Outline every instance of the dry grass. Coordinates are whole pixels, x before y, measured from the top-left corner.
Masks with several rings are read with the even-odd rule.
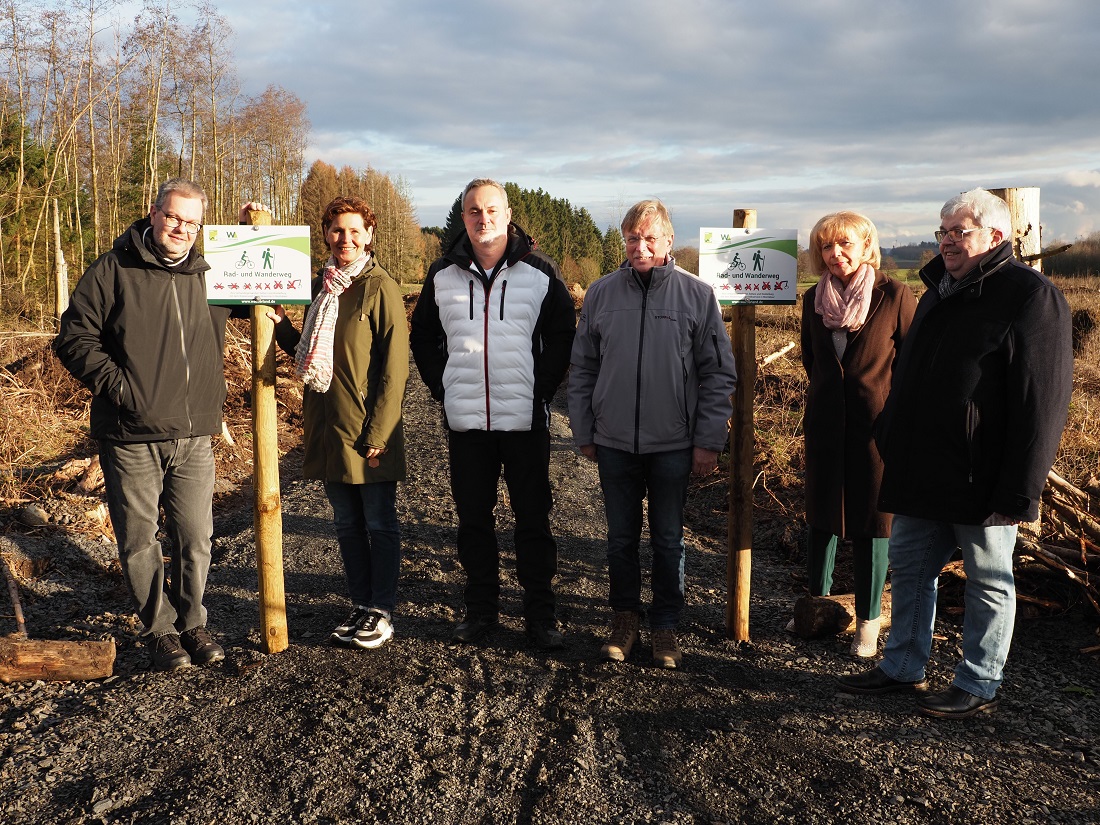
[[[1084,339],[1076,355],[1074,365],[1074,387],[1067,425],[1065,429],[1055,467],[1059,474],[1079,486],[1083,486],[1100,476],[1100,277],[1056,279],[1075,313],[1088,312],[1097,325]]]
[[[96,446],[87,436],[89,394],[59,364],[49,348],[51,336],[26,330],[0,332],[0,504],[10,505],[42,499],[50,493],[51,473],[34,473],[37,468],[59,466],[70,458],[94,455]],[[806,382],[798,347],[801,303],[791,306],[757,306],[756,348],[759,361],[793,341],[797,346],[773,362],[758,368],[755,395],[756,454],[756,504],[761,516],[801,521],[803,508],[803,455],[802,423]],[[1075,361],[1074,391],[1069,420],[1055,465],[1060,474],[1082,488],[1100,474],[1100,277],[1060,281],[1073,309],[1090,311],[1099,325],[1084,344]],[[247,483],[251,473],[250,352],[248,322],[236,321],[227,330],[226,365],[229,391],[225,418],[236,445],[216,440],[219,478],[228,484]],[[277,394],[280,412],[280,447],[285,451],[294,446],[300,427],[300,390],[286,376],[287,359],[279,355],[280,379]]]
[[[0,334],[0,507],[46,500],[74,481],[53,474],[70,459],[94,456],[98,450],[94,441],[87,435],[90,395],[86,388],[70,376],[50,350],[51,335],[7,331]],[[225,410],[225,421],[234,443],[216,437],[214,445],[219,490],[227,491],[249,483],[252,473],[251,424],[251,351],[249,321],[236,319],[227,326],[225,364],[229,393]],[[280,415],[278,436],[281,453],[297,445],[301,422],[301,391],[287,376],[288,360],[280,354],[277,399]]]
[[[13,504],[36,500],[40,495],[43,482],[36,469],[54,464],[63,458],[94,453],[94,444],[87,436],[87,418],[90,399],[88,392],[65,371],[48,348],[52,337],[33,333],[9,332],[0,335],[0,354],[3,358],[0,370],[0,498],[4,503]]]

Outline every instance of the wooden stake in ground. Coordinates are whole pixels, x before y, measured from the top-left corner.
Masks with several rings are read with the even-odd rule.
[[[736,641],[749,641],[749,610],[753,513],[752,503],[753,461],[755,443],[753,409],[756,371],[755,306],[750,304],[735,304],[732,309],[731,340],[737,373],[730,438],[730,503],[728,526],[726,633]],[[752,209],[739,209],[734,211],[733,228],[756,229],[756,211]]]
[[[265,653],[279,653],[289,646],[283,571],[281,505],[278,462],[277,415],[274,389],[276,380],[274,326],[266,314],[270,307],[255,304],[251,309],[253,462],[254,466],[254,528],[256,544],[261,635]],[[249,216],[251,225],[271,225],[270,212],[250,211]]]

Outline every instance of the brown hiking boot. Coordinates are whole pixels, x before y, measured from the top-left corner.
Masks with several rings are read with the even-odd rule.
[[[602,646],[601,653],[605,659],[615,661],[623,661],[629,657],[632,648],[639,637],[639,629],[640,617],[637,612],[629,611],[616,611],[613,616],[609,638],[607,643]]]
[[[682,660],[682,654],[678,646],[674,629],[659,629],[651,631],[654,662],[664,668],[673,669],[679,666]]]

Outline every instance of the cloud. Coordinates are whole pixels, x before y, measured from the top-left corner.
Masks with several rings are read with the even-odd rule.
[[[1100,76],[1100,4],[1066,0],[973,0],[969,2],[888,0],[680,0],[633,0],[569,0],[540,4],[498,0],[374,0],[370,3],[271,0],[259,15],[252,1],[224,0],[217,7],[235,29],[237,68],[245,92],[255,94],[274,82],[306,102],[314,129],[307,159],[384,170],[407,179],[424,223],[442,223],[457,191],[473,176],[488,175],[546,191],[589,209],[601,227],[614,223],[629,203],[657,193],[673,210],[681,238],[690,226],[728,223],[733,207],[758,205],[760,225],[807,230],[822,213],[851,207],[873,216],[884,238],[929,238],[944,199],[973,186],[1041,186],[1044,220],[1055,233],[1100,229],[1100,204],[1081,190],[1097,189],[1100,162],[1100,107],[1096,105],[1095,78]]]
[[[1068,185],[1078,187],[1100,187],[1100,171],[1094,170],[1074,170],[1064,174],[1063,178]]]

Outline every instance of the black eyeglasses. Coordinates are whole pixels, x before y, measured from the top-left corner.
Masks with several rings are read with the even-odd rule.
[[[938,230],[934,232],[934,236],[937,242],[942,242],[945,238],[949,238],[952,242],[959,242],[963,240],[964,236],[970,233],[982,231],[989,228],[985,227],[976,227],[965,229]]]
[[[177,228],[181,228],[186,234],[193,235],[198,233],[202,227],[201,223],[185,220],[177,216],[170,213],[162,213],[166,226],[173,229]]]

